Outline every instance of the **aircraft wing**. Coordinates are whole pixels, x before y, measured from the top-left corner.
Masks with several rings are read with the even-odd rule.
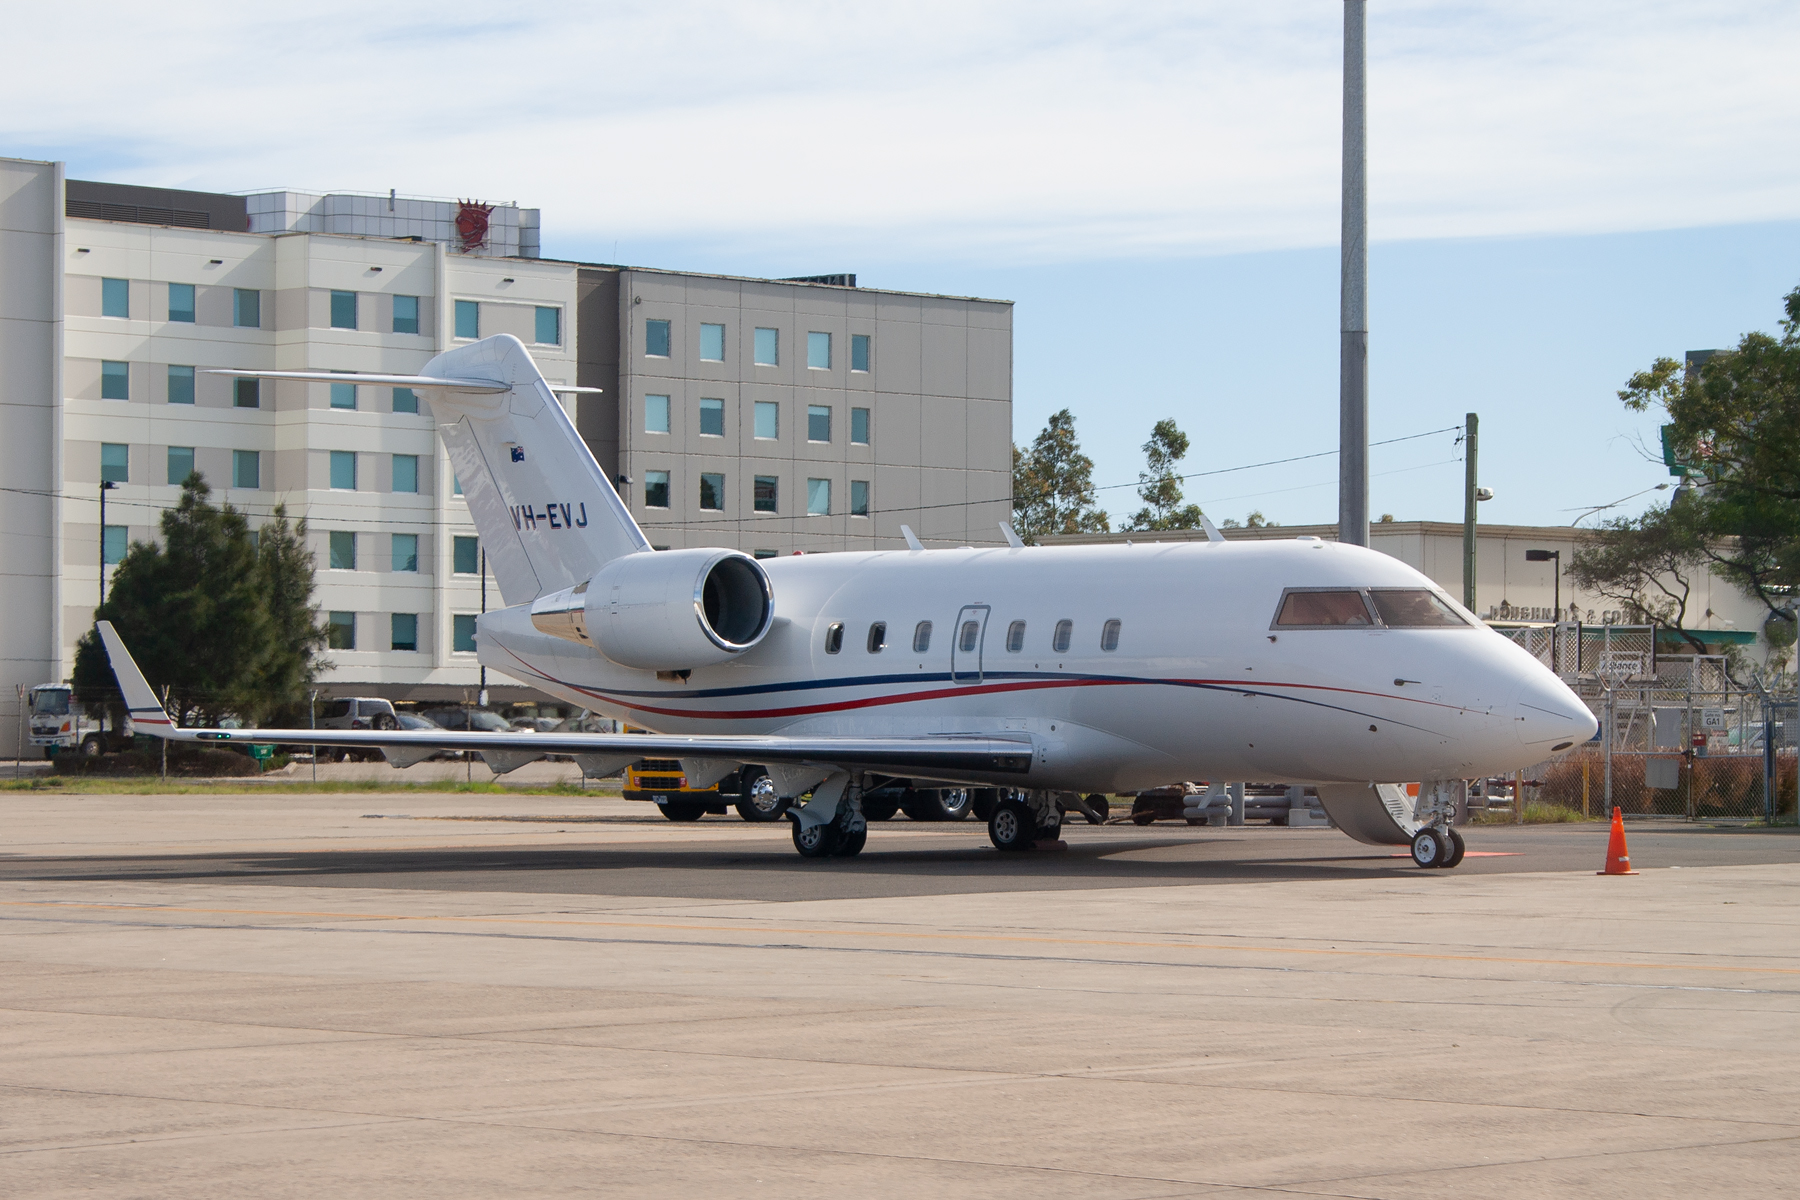
[[[437,750],[480,751],[498,770],[549,754],[577,756],[609,764],[604,774],[645,757],[766,765],[813,765],[935,777],[1028,775],[1035,753],[1028,735],[946,734],[890,737],[747,735],[695,735],[304,729],[181,728],[169,717],[110,622],[100,621],[97,626],[136,731],[168,740],[197,742],[381,748],[396,764],[409,765]]]

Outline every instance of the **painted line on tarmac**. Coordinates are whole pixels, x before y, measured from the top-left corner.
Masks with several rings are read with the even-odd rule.
[[[885,931],[852,929],[728,925],[526,917],[419,915],[294,910],[260,910],[46,901],[0,901],[0,907],[208,915],[310,918],[350,921],[520,925],[726,933],[749,937],[777,933],[812,936],[838,936],[904,940],[993,942],[1043,945],[1192,950],[1316,956],[1621,969],[1800,975],[1800,967],[1745,966],[1565,959],[1374,950],[1219,944],[1191,942],[1067,938],[1014,934]]]

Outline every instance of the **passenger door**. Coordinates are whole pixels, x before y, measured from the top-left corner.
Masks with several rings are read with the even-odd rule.
[[[952,633],[951,662],[951,680],[956,683],[979,683],[982,679],[982,657],[986,626],[991,607],[985,604],[965,605],[960,611]]]

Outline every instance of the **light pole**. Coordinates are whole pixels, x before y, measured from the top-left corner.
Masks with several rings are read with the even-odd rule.
[[[1342,139],[1340,381],[1340,457],[1339,542],[1366,547],[1369,542],[1368,491],[1368,362],[1366,166],[1365,0],[1345,0],[1344,14]]]
[[[116,483],[111,480],[103,480],[99,485],[99,600],[99,607],[104,607],[106,578],[105,574],[106,560],[106,493],[116,488]]]
[[[1539,562],[1554,561],[1556,565],[1554,572],[1554,603],[1557,622],[1562,620],[1560,605],[1560,550],[1527,549],[1525,557],[1528,562]]]

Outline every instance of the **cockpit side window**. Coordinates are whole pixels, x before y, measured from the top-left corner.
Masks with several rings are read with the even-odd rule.
[[[1373,589],[1370,594],[1372,602],[1383,624],[1395,628],[1420,628],[1467,627],[1467,622],[1446,601],[1432,591],[1424,589]]]
[[[1355,589],[1327,590],[1294,589],[1284,595],[1273,626],[1279,628],[1315,628],[1370,627],[1375,623],[1360,591]]]

